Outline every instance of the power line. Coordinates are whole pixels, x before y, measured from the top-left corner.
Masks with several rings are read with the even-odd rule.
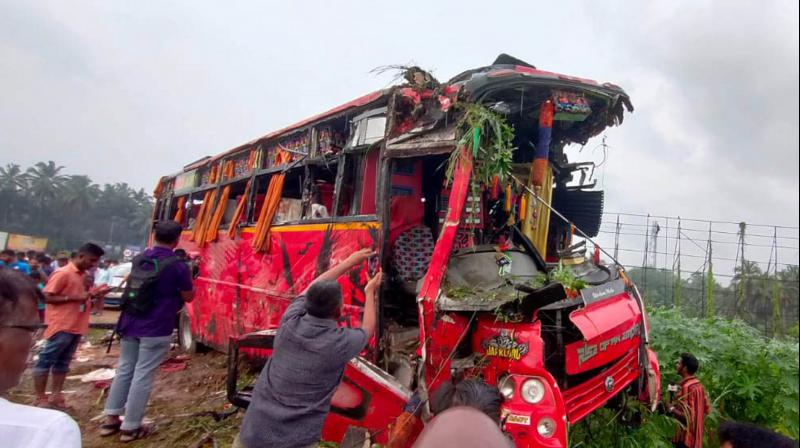
[[[745,276],[741,276],[733,274],[722,274],[714,273],[714,277],[735,278],[741,278],[745,280],[762,280],[771,282],[775,282],[793,284],[798,284],[800,281],[796,280],[779,279],[764,273],[764,274]],[[629,273],[636,269],[641,270],[650,270],[672,272],[677,272],[677,270],[673,270],[669,268],[657,268],[651,267],[641,268],[640,266],[626,265],[622,265],[629,269]],[[680,274],[689,274],[690,276],[694,274],[700,274],[699,270],[694,271],[688,270],[681,270]],[[697,288],[698,291],[703,288]]]
[[[759,244],[745,243],[746,246],[753,247],[758,247],[769,248],[776,247],[781,249],[800,250],[800,247],[796,246],[783,246],[781,245],[775,246],[771,244]],[[648,237],[647,233],[641,233],[619,232],[607,230],[600,230],[599,233],[626,236]],[[711,240],[712,243],[717,244],[721,244],[738,245],[739,243],[735,241],[729,241]],[[678,240],[678,237],[665,235],[664,238],[671,240]],[[748,234],[748,237],[753,236]],[[681,229],[682,232],[685,229]]]
[[[651,254],[666,255],[664,254],[670,255],[666,252],[661,252],[647,251],[639,249],[633,249],[619,248],[618,250],[622,252],[643,253],[641,254],[647,253]],[[735,262],[740,260],[728,257],[720,257],[714,256],[713,259],[715,261],[731,261]],[[686,254],[685,253],[681,256],[686,257],[699,259],[703,259],[708,258],[704,255]],[[798,263],[778,263],[779,265],[786,266],[798,266]],[[754,262],[760,263],[764,263],[762,262],[756,261]],[[662,269],[660,268],[650,268],[653,269]],[[755,260],[747,260],[749,261],[753,261]]]
[[[645,224],[626,222],[619,222],[621,228],[626,226],[644,228],[648,226]],[[682,227],[682,230],[688,232],[693,232],[706,234],[709,229],[699,229]],[[754,234],[748,233],[748,237],[755,237],[771,239],[775,237],[774,235],[758,234]],[[717,230],[712,230],[712,233],[716,234],[733,235],[738,235],[738,231],[736,232]],[[800,237],[792,236],[779,236],[776,238],[781,239],[800,240]],[[610,225],[610,223],[604,222],[600,225]],[[713,223],[716,221],[706,221]]]
[[[612,215],[629,216],[645,218],[648,217],[652,218],[673,219],[677,218],[674,216],[670,216],[646,214],[641,214],[617,212],[603,212],[604,215]],[[687,218],[680,217],[682,221],[686,221],[706,223],[714,223],[738,225],[741,223],[739,222],[717,220],[713,221],[705,219]],[[769,224],[756,224],[746,223],[748,227],[763,227],[772,229],[774,228],[783,229],[800,230],[800,227],[792,226],[784,226]]]

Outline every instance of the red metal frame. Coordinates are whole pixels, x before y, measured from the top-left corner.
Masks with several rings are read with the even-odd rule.
[[[457,150],[461,151],[460,162],[456,169],[453,177],[451,193],[449,199],[447,215],[438,239],[435,245],[428,270],[423,280],[421,290],[418,296],[420,331],[420,347],[422,347],[422,359],[425,364],[425,378],[428,387],[432,389],[442,382],[450,378],[450,364],[449,353],[455,347],[449,347],[440,340],[434,340],[435,332],[435,301],[438,296],[455,237],[458,231],[467,195],[472,168],[472,156],[464,146]],[[437,351],[432,351],[432,346],[437,346]],[[429,340],[428,335],[433,335]]]

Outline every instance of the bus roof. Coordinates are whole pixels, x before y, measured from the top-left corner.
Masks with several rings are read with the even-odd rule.
[[[620,97],[630,111],[634,110],[627,95],[620,87],[609,83],[602,83],[586,78],[576,77],[538,69],[532,65],[502,53],[491,65],[466,71],[452,78],[447,84],[460,90],[463,88],[467,93],[476,93],[486,84],[485,80],[489,80],[510,77],[521,77],[549,82],[558,82],[595,91],[600,90],[609,95]],[[222,158],[251,147],[265,141],[294,132],[315,122],[331,118],[349,110],[365,106],[389,96],[392,91],[399,86],[395,86],[369,93],[343,104],[280,129],[273,131],[230,149],[215,156],[206,156],[183,167],[182,173],[217,161]]]

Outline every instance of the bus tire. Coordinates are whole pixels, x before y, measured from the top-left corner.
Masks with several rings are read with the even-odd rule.
[[[178,339],[180,347],[187,353],[194,354],[203,352],[204,347],[197,340],[192,333],[189,316],[184,309],[180,314],[178,329]]]

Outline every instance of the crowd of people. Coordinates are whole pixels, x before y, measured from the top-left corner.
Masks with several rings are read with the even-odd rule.
[[[79,427],[68,414],[71,408],[61,391],[77,346],[88,331],[91,311],[108,291],[107,270],[114,260],[108,260],[98,269],[105,251],[89,242],[73,253],[59,252],[54,258],[41,253],[2,252],[0,259],[0,396],[17,386],[29,363],[31,348],[43,326],[43,346],[32,368],[36,400],[30,406],[0,399],[0,439],[4,446],[39,448],[73,448],[82,446]],[[359,328],[342,328],[336,324],[342,312],[342,291],[337,279],[375,255],[369,248],[355,253],[314,280],[285,310],[274,343],[274,350],[256,382],[250,403],[233,446],[247,448],[276,447],[302,448],[318,446],[323,425],[346,364],[365,348],[376,329],[376,294],[383,277],[377,270],[365,286],[365,304],[362,323]],[[105,418],[98,430],[102,437],[118,436],[123,443],[149,436],[154,429],[143,421],[157,369],[170,349],[177,314],[193,297],[193,273],[184,251],[177,249],[182,227],[174,221],[161,221],[154,226],[154,245],[133,260],[117,329],[121,341],[119,359],[105,405]],[[405,446],[412,439],[415,447],[513,447],[511,439],[503,432],[502,395],[497,388],[478,378],[445,383],[432,394],[428,408],[434,417],[423,425],[421,414],[423,399],[414,395],[392,429],[389,446]],[[685,352],[675,365],[682,381],[662,409],[679,421],[673,443],[678,448],[701,448],[704,437],[704,420],[710,409],[707,395],[695,374],[701,366],[695,357]],[[722,448],[797,447],[797,443],[764,428],[729,421],[720,427],[718,437]]]
[[[48,281],[55,271],[66,266],[77,257],[78,252],[59,251],[54,254],[31,250],[27,251],[16,251],[7,249],[0,252],[0,268],[5,267],[19,272],[29,277],[33,284],[38,288],[43,290]],[[119,265],[119,260],[108,258],[101,260],[92,268],[85,273],[85,282],[95,286],[110,285],[110,272],[113,267]],[[92,314],[101,314],[103,306],[102,296],[97,295],[92,305]],[[37,306],[41,321],[44,322],[45,302],[43,299]]]

